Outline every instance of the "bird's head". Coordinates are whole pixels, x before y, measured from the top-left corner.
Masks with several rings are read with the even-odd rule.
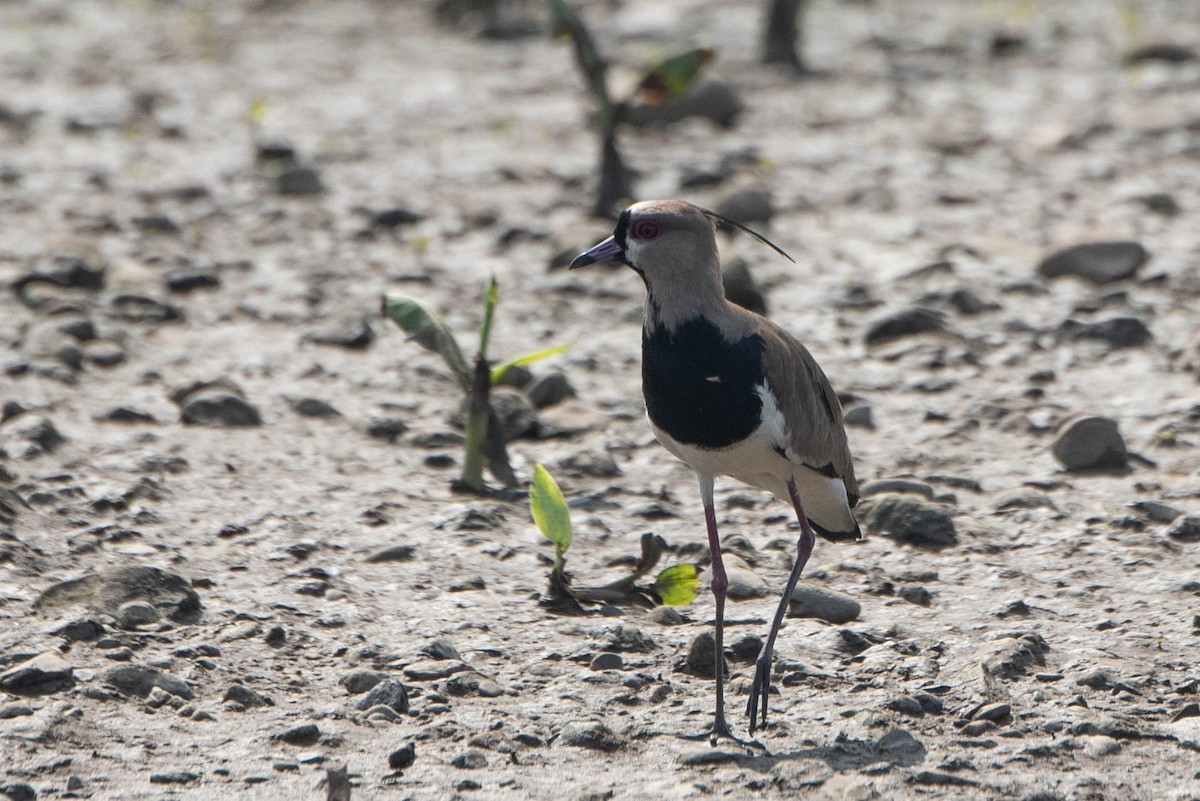
[[[621,213],[612,236],[575,258],[569,267],[575,269],[599,262],[614,260],[626,264],[640,274],[649,287],[665,282],[682,281],[701,281],[710,276],[720,282],[720,271],[715,232],[716,225],[727,225],[744,231],[788,258],[786,253],[757,233],[715,213],[680,200],[652,200],[633,204]]]

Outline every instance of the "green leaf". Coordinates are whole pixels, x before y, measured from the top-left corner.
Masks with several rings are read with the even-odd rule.
[[[556,346],[526,353],[501,363],[492,368],[491,375],[491,385],[497,384],[509,369],[516,366],[522,366],[534,363],[566,351],[572,347],[573,343]]]
[[[441,355],[464,391],[471,389],[472,371],[452,333],[443,319],[432,307],[417,299],[399,292],[389,292],[384,296],[383,307],[384,315],[390,318],[415,341],[426,349]]]
[[[662,603],[667,606],[679,606],[688,604],[697,597],[699,586],[699,571],[694,564],[684,563],[663,570],[656,579],[654,587],[657,594]]]
[[[715,51],[710,48],[698,48],[693,50],[675,55],[651,67],[641,80],[638,86],[648,104],[659,105],[675,102],[690,88],[705,66],[715,58]]]
[[[543,536],[556,545],[556,561],[570,548],[572,541],[572,531],[568,508],[560,489],[551,475],[542,464],[536,463],[534,470],[534,474],[530,489],[530,506],[532,515]]]

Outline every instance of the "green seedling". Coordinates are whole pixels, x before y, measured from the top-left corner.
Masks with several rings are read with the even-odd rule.
[[[570,40],[574,48],[575,59],[596,105],[601,148],[600,176],[593,211],[598,216],[609,216],[616,206],[625,204],[633,196],[632,179],[617,146],[617,133],[625,112],[633,98],[614,102],[608,89],[607,64],[598,49],[589,29],[576,9],[566,0],[549,0],[552,33],[557,38]],[[705,65],[715,58],[715,50],[702,48],[675,55],[649,67],[637,85],[637,92],[642,93],[647,103],[660,104],[675,102],[689,90]]]
[[[666,546],[665,541],[659,536],[648,532],[641,536],[641,557],[631,574],[605,585],[593,587],[573,587],[565,568],[565,554],[572,544],[573,538],[568,506],[557,484],[543,465],[536,464],[530,490],[530,507],[533,518],[544,537],[555,545],[555,557],[550,579],[550,590],[547,605],[561,609],[578,610],[580,603],[629,604],[650,607],[658,605],[679,606],[688,604],[698,595],[700,569],[692,563],[683,563],[661,570],[652,585],[636,584],[656,566]]]
[[[483,316],[480,328],[478,349],[473,364],[468,363],[452,331],[438,312],[423,301],[400,292],[388,292],[383,299],[383,315],[393,321],[419,345],[441,356],[466,397],[466,426],[463,469],[458,485],[474,493],[485,494],[488,490],[483,478],[485,461],[490,472],[508,488],[515,488],[520,484],[510,465],[502,429],[491,406],[490,390],[511,367],[531,364],[565,351],[570,345],[555,346],[527,353],[493,366],[488,361],[488,349],[495,310],[499,300],[498,284],[493,277],[485,291]]]

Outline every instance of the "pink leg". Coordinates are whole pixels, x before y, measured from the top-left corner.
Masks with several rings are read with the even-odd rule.
[[[750,718],[749,730],[752,735],[757,725],[757,718],[761,701],[762,723],[766,723],[772,669],[773,647],[791,598],[802,572],[813,550],[815,543],[815,535],[805,514],[793,480],[789,479],[788,488],[791,500],[802,530],[797,545],[797,555],[786,586],[776,611],[768,637],[756,661],[756,672],[746,710]]]

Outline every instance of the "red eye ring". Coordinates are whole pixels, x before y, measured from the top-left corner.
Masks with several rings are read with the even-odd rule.
[[[662,228],[661,223],[655,220],[646,219],[635,222],[632,231],[634,237],[641,240],[650,240],[654,239],[660,235]]]

